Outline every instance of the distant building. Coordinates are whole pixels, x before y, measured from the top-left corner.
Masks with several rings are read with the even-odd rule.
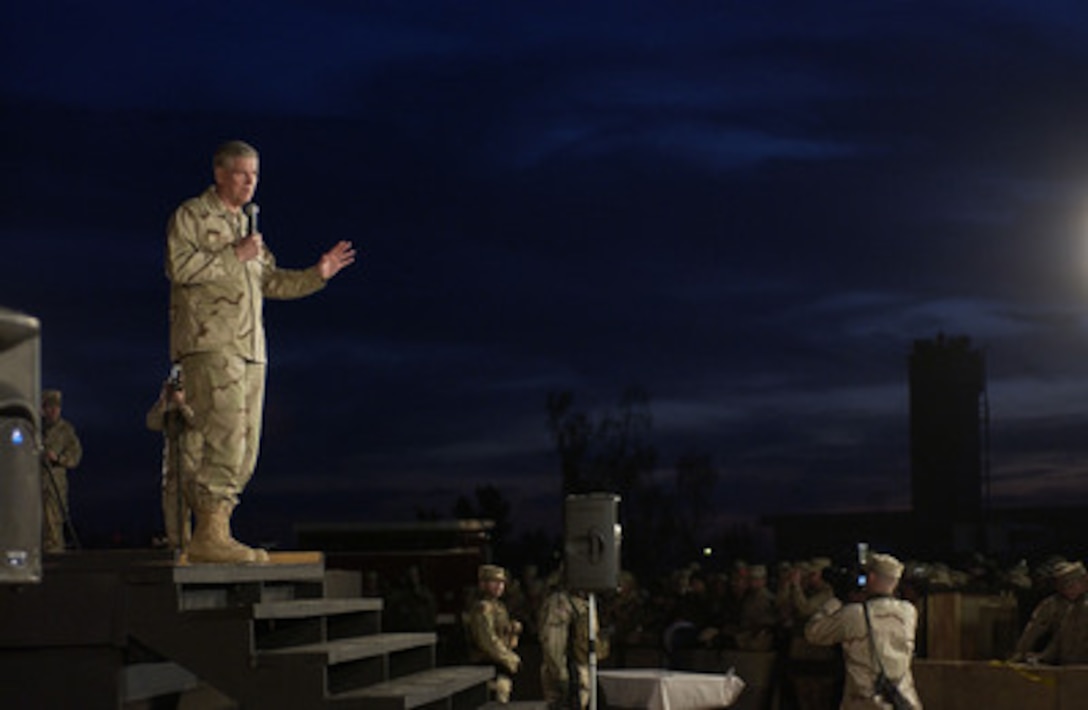
[[[992,509],[989,504],[989,420],[985,356],[966,336],[915,340],[908,364],[910,398],[911,510],[811,515],[793,514],[769,516],[764,521],[774,529],[774,548],[778,557],[791,560],[825,553],[847,562],[860,541],[868,542],[872,549],[886,549],[921,559],[953,560],[977,551],[1003,557],[1037,557],[1057,551],[1074,556],[1088,552],[1088,512],[1079,507]]]
[[[948,550],[956,546],[956,530],[973,529],[982,521],[983,503],[983,471],[985,428],[988,424],[983,414],[986,398],[985,367],[983,354],[964,336],[948,338],[940,334],[935,340],[916,340],[909,361],[911,486],[912,490],[912,508],[916,516],[926,523],[918,529],[920,552]]]

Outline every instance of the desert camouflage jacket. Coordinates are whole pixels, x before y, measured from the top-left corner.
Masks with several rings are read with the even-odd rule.
[[[512,649],[517,644],[515,629],[504,603],[494,599],[478,599],[466,617],[466,631],[469,642],[469,658],[474,663],[489,662],[501,667],[511,673],[516,673],[520,665],[520,657]]]
[[[43,436],[43,446],[46,451],[51,451],[57,455],[57,462],[48,465],[54,473],[64,473],[69,469],[77,467],[82,459],[82,446],[73,426],[66,420],[62,418],[52,425],[44,425]]]
[[[277,268],[273,255],[266,245],[259,258],[244,262],[238,259],[233,248],[245,233],[245,215],[228,210],[211,187],[201,195],[185,202],[174,213],[168,227],[165,272],[171,283],[170,306],[170,341],[171,359],[176,362],[186,355],[203,352],[221,352],[238,355],[252,362],[267,362],[262,310],[264,298],[283,299],[300,298],[320,290],[325,284],[316,267],[300,270]]]
[[[880,665],[913,707],[919,710],[922,706],[915,688],[911,668],[915,645],[917,622],[917,611],[913,604],[902,599],[880,596],[867,600],[870,624],[866,622],[864,609],[861,603],[851,603],[844,606],[834,597],[811,617],[805,627],[805,638],[812,643],[823,645],[841,644],[847,673],[841,710],[884,710],[890,706],[874,694],[874,684]],[[871,651],[874,646],[879,656],[879,664]]]

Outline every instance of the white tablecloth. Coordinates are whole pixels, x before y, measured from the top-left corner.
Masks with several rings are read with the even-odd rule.
[[[600,670],[597,674],[599,684],[609,707],[646,709],[651,710],[699,710],[728,707],[734,703],[744,688],[744,681],[733,673],[725,674],[695,673],[655,669],[624,669],[620,670]]]

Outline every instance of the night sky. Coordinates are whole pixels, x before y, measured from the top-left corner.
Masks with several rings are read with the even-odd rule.
[[[907,359],[914,339],[967,334],[986,353],[992,426],[992,491],[996,505],[1088,504],[1088,338],[1088,5],[996,0],[763,2],[405,2],[59,2],[15,3],[0,12],[0,248],[0,304],[42,320],[42,385],[65,391],[65,415],[81,433],[87,454],[71,477],[75,523],[89,535],[114,529],[133,537],[157,525],[161,438],[142,421],[168,371],[164,229],[174,207],[211,184],[211,153],[221,141],[241,137],[261,150],[261,230],[281,266],[306,267],[338,239],[354,240],[362,258],[314,297],[265,304],[271,359],[262,458],[236,518],[246,533],[280,539],[293,521],[412,520],[418,507],[448,512],[458,496],[492,484],[509,498],[519,528],[558,527],[560,474],[545,421],[548,391],[571,389],[579,409],[600,413],[633,384],[648,391],[663,478],[683,452],[709,453],[719,471],[716,511],[724,522],[777,513],[906,508],[909,504]]]

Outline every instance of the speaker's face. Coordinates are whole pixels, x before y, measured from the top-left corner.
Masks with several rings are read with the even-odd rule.
[[[218,195],[227,206],[236,209],[252,200],[257,186],[258,178],[258,159],[254,156],[239,156],[227,160],[225,164],[215,168],[214,172]]]

